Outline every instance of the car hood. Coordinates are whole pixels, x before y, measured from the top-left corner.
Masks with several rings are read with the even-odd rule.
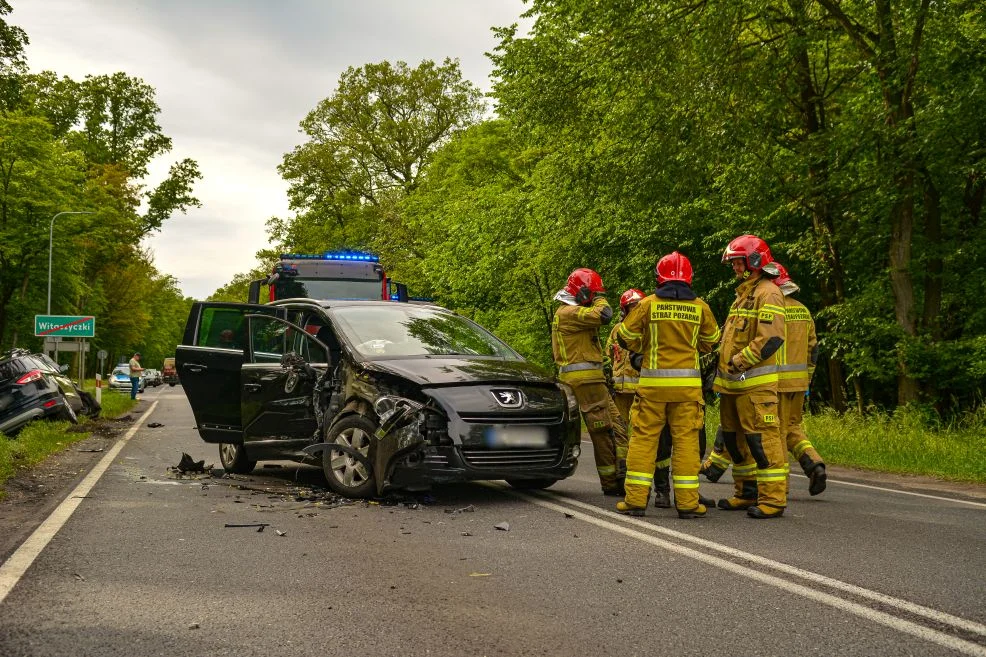
[[[525,361],[505,360],[481,358],[435,356],[431,357],[368,361],[363,364],[368,370],[396,375],[423,386],[460,385],[464,383],[549,383],[553,380],[542,368]]]

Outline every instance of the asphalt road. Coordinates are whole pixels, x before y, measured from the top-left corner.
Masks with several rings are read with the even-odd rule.
[[[162,387],[145,395],[146,414],[117,454],[107,453],[105,471],[91,487],[68,497],[75,510],[62,527],[41,528],[27,543],[43,548],[32,562],[23,547],[0,568],[0,655],[259,655],[621,655],[986,655],[986,502],[948,492],[905,493],[833,481],[823,496],[809,498],[805,479],[792,479],[792,500],[784,519],[759,523],[740,513],[713,511],[706,519],[682,521],[670,510],[651,510],[645,519],[624,518],[610,511],[616,499],[600,496],[589,449],[576,475],[541,494],[516,493],[500,482],[443,487],[417,504],[339,504],[311,489],[324,481],[319,469],[281,462],[242,479],[177,479],[168,470],[184,451],[209,463],[219,460],[216,447],[200,442],[181,388]],[[703,494],[723,498],[731,486],[703,484]],[[268,522],[266,529],[224,526]]]

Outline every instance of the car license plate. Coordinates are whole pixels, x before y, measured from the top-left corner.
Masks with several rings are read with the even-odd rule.
[[[543,426],[511,426],[497,425],[486,428],[485,437],[488,447],[496,449],[529,448],[548,448],[548,429]]]

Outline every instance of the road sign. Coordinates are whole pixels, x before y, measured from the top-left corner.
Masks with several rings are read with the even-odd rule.
[[[63,353],[84,351],[89,353],[91,343],[84,341],[56,341],[50,338],[46,338],[42,349],[46,352],[50,352],[57,351]]]
[[[97,358],[101,361],[105,361],[108,356],[108,352],[104,349],[100,349],[97,353]]]
[[[95,327],[95,320],[93,316],[35,315],[35,336],[58,336],[82,338],[87,337],[94,337]]]

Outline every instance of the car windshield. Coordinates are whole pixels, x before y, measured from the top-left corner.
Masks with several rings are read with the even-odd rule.
[[[380,280],[368,279],[311,279],[295,277],[279,279],[276,284],[276,298],[280,299],[295,298],[365,300],[380,299],[382,292],[382,285]]]
[[[342,331],[361,355],[366,357],[393,358],[433,355],[465,355],[486,356],[521,361],[520,356],[507,345],[478,325],[462,317],[441,309],[393,303],[393,305],[337,307],[331,311]]]
[[[112,371],[112,375],[123,375],[129,378],[130,374],[129,367],[117,367]]]

